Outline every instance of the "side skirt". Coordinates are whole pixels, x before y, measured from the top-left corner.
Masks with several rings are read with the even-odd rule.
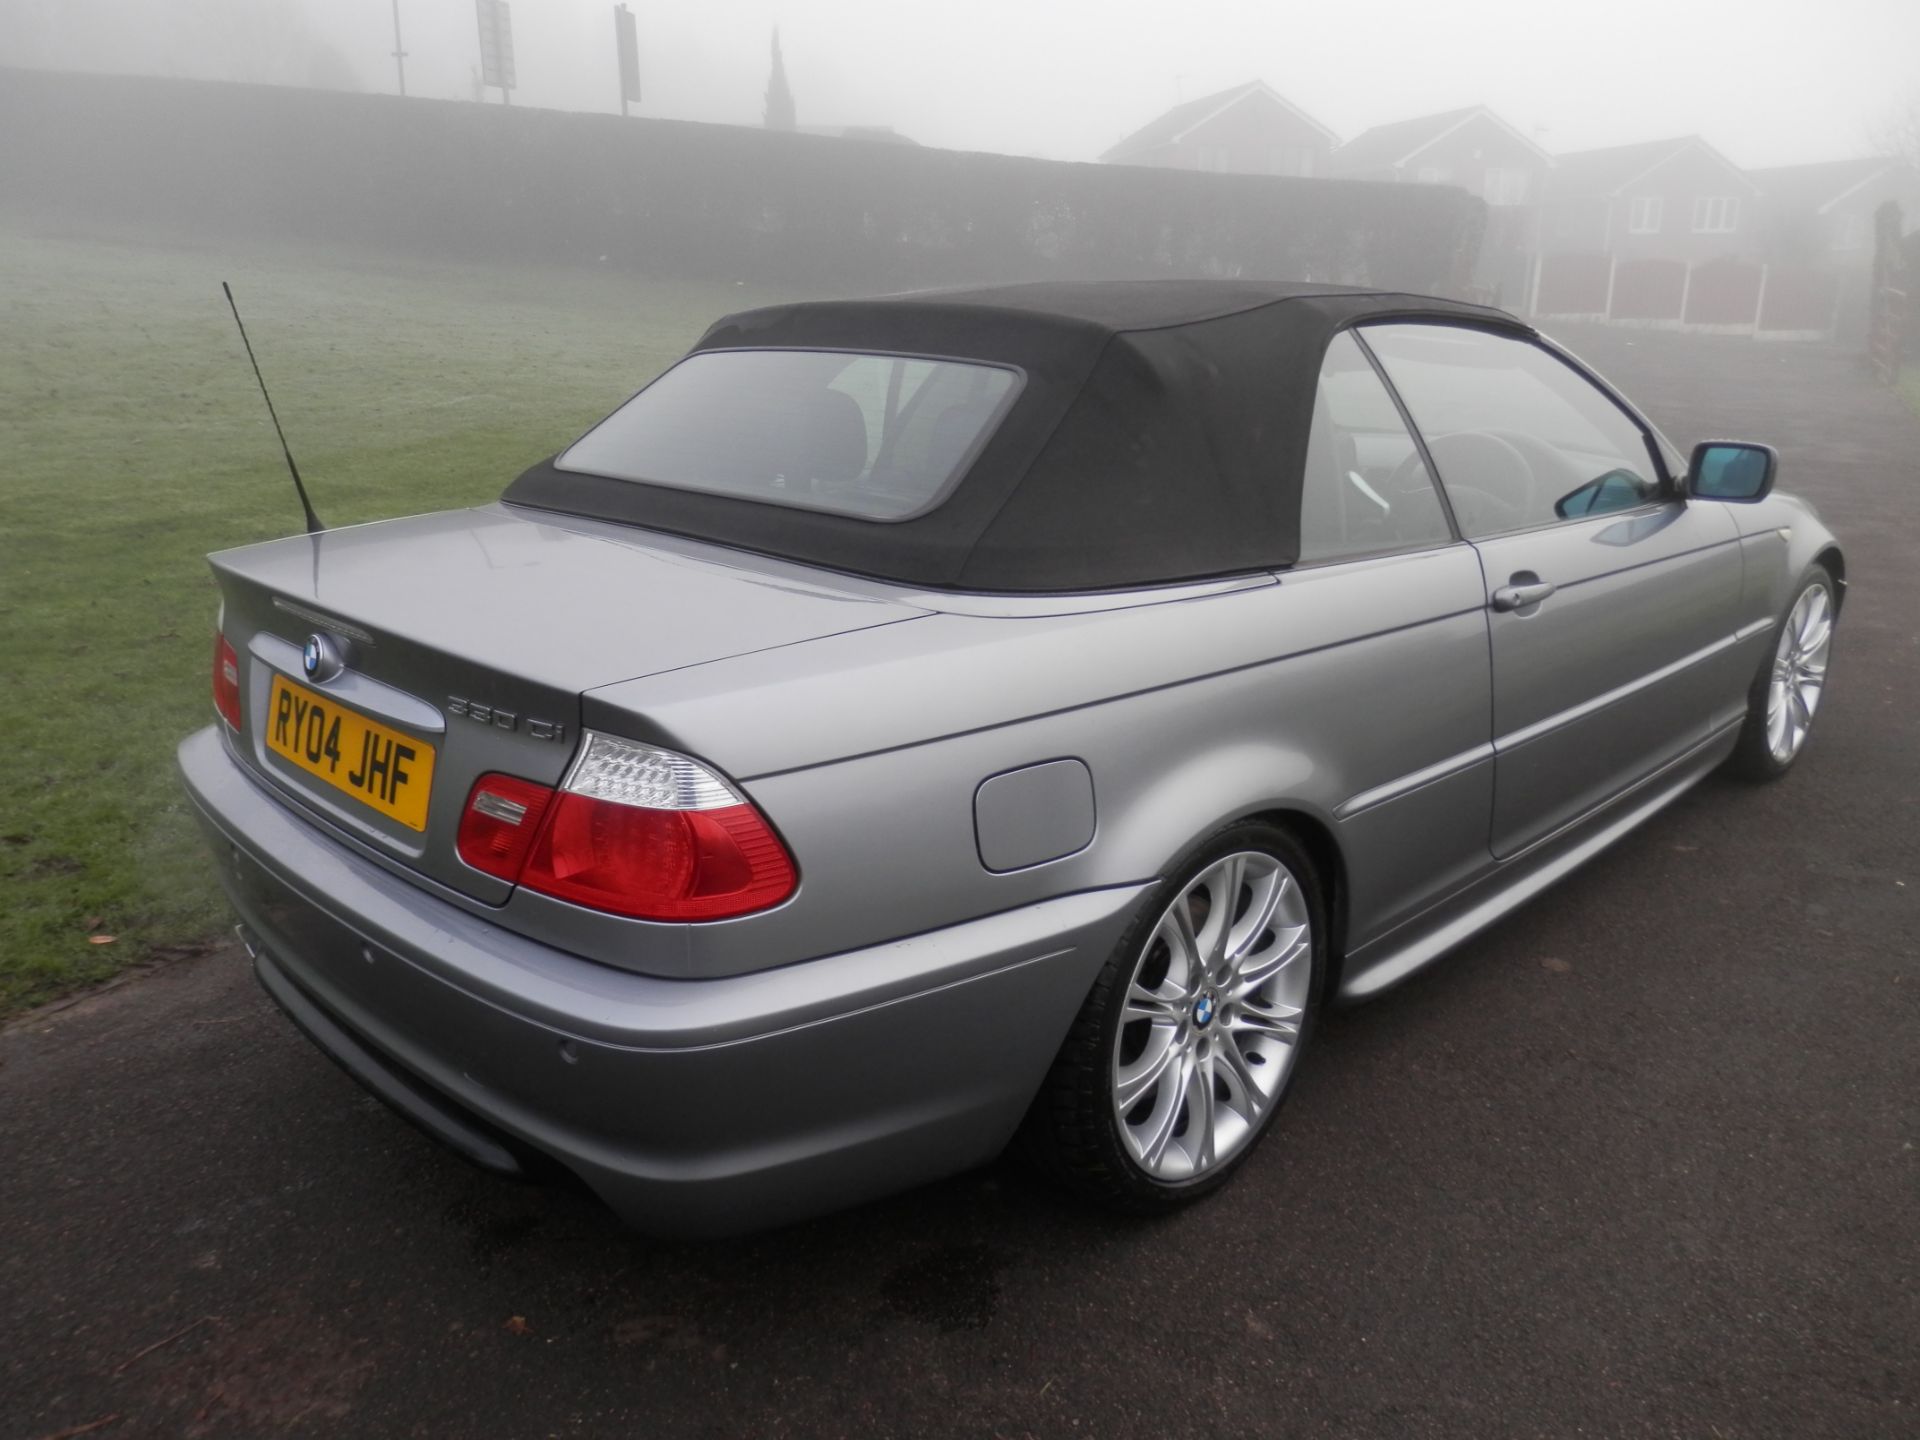
[[[1532,844],[1465,889],[1346,956],[1336,1000],[1347,1004],[1370,998],[1411,976],[1555,883],[1679,797],[1724,760],[1737,740],[1743,714],[1599,809]]]

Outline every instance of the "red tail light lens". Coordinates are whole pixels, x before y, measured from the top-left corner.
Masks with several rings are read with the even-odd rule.
[[[214,707],[222,719],[237,732],[241,727],[239,663],[236,651],[221,633],[216,632],[212,670],[212,687]]]
[[[747,914],[783,901],[793,890],[795,872],[783,846],[751,804],[704,811],[678,811],[645,809],[563,792],[523,871],[521,883],[571,903],[630,917],[663,920],[711,920]]]
[[[459,857],[470,866],[512,883],[517,882],[554,793],[550,787],[515,777],[487,773],[474,784],[456,836]]]
[[[561,791],[500,775],[485,776],[475,785],[460,827],[460,856],[475,868],[582,907],[634,918],[667,921],[702,921],[736,917],[771,907],[790,897],[798,879],[791,857],[764,817],[721,776],[687,757],[591,732]]]

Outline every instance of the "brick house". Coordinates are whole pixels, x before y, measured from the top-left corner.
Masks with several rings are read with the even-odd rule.
[[[1333,174],[1347,178],[1399,182],[1454,184],[1484,199],[1491,208],[1516,208],[1537,204],[1553,160],[1540,146],[1484,106],[1476,106],[1372,127],[1333,153]]]
[[[1484,199],[1489,208],[1488,226],[1473,277],[1474,286],[1495,304],[1523,305],[1529,292],[1537,232],[1538,204],[1555,161],[1530,138],[1482,105],[1371,127],[1334,152],[1331,163],[1335,176],[1381,182],[1456,185]]]
[[[1770,251],[1785,258],[1851,269],[1869,268],[1874,245],[1874,214],[1883,203],[1893,200],[1901,209],[1904,232],[1920,229],[1920,175],[1902,161],[1883,157],[1864,158],[1748,171],[1761,193],[1760,212],[1762,227]]]
[[[1539,315],[1575,315],[1633,323],[1748,331],[1762,328],[1760,312],[1765,295],[1764,236],[1757,183],[1697,135],[1661,141],[1558,155],[1540,209],[1540,251],[1530,308]],[[1781,329],[1804,330],[1803,306],[1787,304]]]
[[[1899,207],[1905,234],[1920,230],[1920,175],[1902,161],[1881,156],[1748,171],[1760,191],[1759,224],[1769,260],[1777,266],[1805,267],[1819,278],[1813,284],[1832,288],[1830,329],[1847,342],[1863,339],[1867,329],[1868,295],[1874,256],[1876,211],[1889,200]]]
[[[1334,133],[1257,79],[1236,87],[1177,105],[1117,143],[1099,157],[1102,163],[1150,166],[1230,173],[1318,177],[1329,175],[1329,157],[1339,140]]]
[[[1702,261],[1733,255],[1757,255],[1762,247],[1757,201],[1760,189],[1749,176],[1698,136],[1559,155],[1543,204],[1543,248],[1614,255],[1626,259]]]

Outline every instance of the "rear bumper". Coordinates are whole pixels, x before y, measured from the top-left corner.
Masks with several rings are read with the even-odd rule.
[[[424,891],[322,835],[261,789],[231,758],[212,727],[181,743],[179,767],[270,996],[342,1067],[420,1126],[488,1168],[512,1173],[523,1146],[565,1165],[635,1226],[660,1234],[724,1234],[779,1224],[952,1173],[991,1158],[1011,1137],[1094,976],[1130,918],[1139,887],[1083,892],[874,948],[709,982],[632,975],[530,941]]]

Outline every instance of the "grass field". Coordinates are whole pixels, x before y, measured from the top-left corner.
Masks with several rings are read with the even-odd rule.
[[[139,246],[0,231],[0,625],[0,1012],[3,1016],[172,949],[211,938],[227,921],[171,766],[174,743],[209,717],[209,658],[216,600],[204,553],[298,530],[299,509],[218,283],[231,280],[317,511],[333,525],[490,500],[522,466],[558,448],[682,350],[717,313],[772,297],[732,285],[686,285],[586,270],[443,268],[364,258]]]

